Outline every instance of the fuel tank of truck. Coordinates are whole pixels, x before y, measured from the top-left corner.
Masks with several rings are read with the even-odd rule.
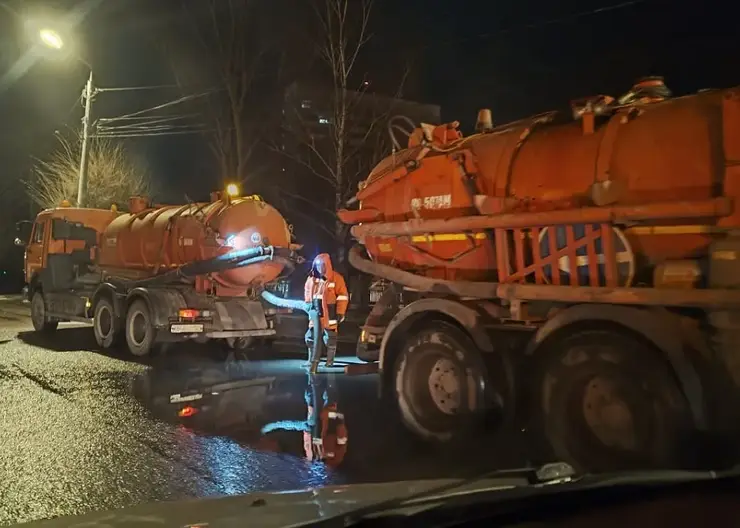
[[[283,216],[274,208],[257,197],[228,199],[219,197],[212,202],[150,208],[142,201],[132,200],[131,212],[120,215],[111,222],[103,232],[98,259],[98,266],[108,273],[123,277],[139,278],[157,275],[198,260],[206,260],[232,251],[270,245],[279,248],[289,248],[291,240],[289,228]],[[267,283],[277,278],[283,270],[283,263],[268,261],[215,273],[212,278],[226,288],[242,288]]]
[[[358,225],[353,229],[376,261],[444,279],[489,280],[496,265],[496,249],[489,234],[482,230],[461,232],[441,231],[380,236],[372,235],[374,226],[389,223],[511,213],[703,200],[724,196],[739,200],[738,165],[740,158],[740,89],[712,90],[673,99],[660,78],[640,82],[618,100],[603,95],[573,102],[570,112],[553,112],[493,128],[488,111],[480,114],[477,133],[464,138],[455,124],[423,127],[411,134],[408,149],[395,153],[378,164],[356,194],[361,210],[340,212],[345,222]],[[704,253],[717,220],[694,221],[679,225],[636,225],[616,220],[618,250],[630,263],[632,278],[642,265],[652,266],[669,259],[693,258]],[[740,217],[735,213],[719,221],[723,227],[739,226]],[[541,229],[539,242],[546,245],[547,229]]]

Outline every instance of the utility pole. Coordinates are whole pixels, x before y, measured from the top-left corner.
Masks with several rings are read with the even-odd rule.
[[[83,94],[85,109],[83,120],[82,135],[81,152],[77,199],[77,207],[85,207],[87,195],[88,168],[89,162],[90,127],[92,118],[91,114],[92,108],[92,100],[94,95],[93,80],[93,73],[91,69]]]

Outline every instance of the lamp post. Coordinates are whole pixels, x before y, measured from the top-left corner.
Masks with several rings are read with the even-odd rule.
[[[90,131],[92,119],[92,102],[95,90],[93,84],[93,74],[92,67],[86,62],[80,59],[89,69],[89,75],[83,92],[84,108],[84,114],[82,122],[82,131],[79,172],[78,178],[77,207],[83,207],[86,205],[89,159]],[[65,46],[64,40],[58,32],[48,27],[44,27],[38,30],[38,41],[47,48],[56,51],[61,51]]]
[[[83,119],[80,162],[77,199],[77,207],[84,207],[86,201],[88,174],[89,156],[90,132],[92,101],[94,92],[93,83],[93,72],[91,68],[84,92],[85,109]]]

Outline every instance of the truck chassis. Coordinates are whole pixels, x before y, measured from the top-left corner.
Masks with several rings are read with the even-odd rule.
[[[196,293],[187,286],[121,288],[104,282],[95,289],[81,289],[68,292],[45,291],[38,283],[29,289],[32,321],[35,330],[46,332],[56,330],[59,322],[73,321],[92,325],[97,344],[105,350],[125,342],[129,351],[136,356],[148,355],[158,344],[180,342],[191,339],[203,342],[212,339],[223,339],[233,348],[245,348],[256,338],[275,336],[274,319],[275,309],[264,308],[260,301],[245,299],[221,299]]]
[[[576,246],[571,224],[560,224],[568,244],[551,248],[550,255],[525,258],[522,246],[532,243],[534,229],[502,227],[492,230],[499,256],[498,283],[435,280],[368,260],[360,246],[350,252],[350,262],[355,268],[393,283],[376,303],[365,324],[358,347],[358,357],[378,364],[381,393],[395,399],[406,427],[425,439],[441,442],[463,440],[473,429],[491,421],[529,431],[541,458],[565,460],[581,469],[591,471],[653,467],[675,467],[698,463],[697,447],[708,439],[737,438],[739,369],[737,346],[740,335],[740,270],[728,254],[740,255],[740,240],[728,233],[715,239],[701,265],[707,270],[704,287],[686,289],[651,287],[619,287],[614,245],[607,241],[601,245],[603,267],[588,265],[585,286],[575,272],[570,274],[571,283],[560,283],[555,272],[547,278],[542,270],[564,256],[576,260]],[[733,461],[737,450],[712,450],[711,456]],[[603,224],[593,231],[611,237],[614,225]],[[526,231],[529,235],[509,237],[509,231]],[[592,246],[588,254],[597,257]]]

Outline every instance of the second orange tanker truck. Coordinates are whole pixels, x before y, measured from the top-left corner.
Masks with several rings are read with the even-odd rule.
[[[585,470],[678,465],[697,461],[696,440],[727,433],[736,447],[740,420],[740,95],[740,88],[708,91],[673,99],[659,77],[642,80],[620,98],[599,96],[573,102],[570,112],[553,112],[495,127],[487,110],[480,113],[477,133],[464,138],[456,124],[420,127],[410,134],[408,148],[398,149],[375,168],[355,196],[360,208],[338,213],[360,243],[349,255],[355,268],[390,282],[365,324],[359,349],[362,358],[377,361],[383,388],[396,400],[406,426],[424,438],[441,441],[463,438],[492,411],[498,418],[533,432],[550,458],[567,461]]]
[[[144,198],[132,198],[128,213],[65,206],[40,212],[27,239],[16,242],[26,246],[25,271],[33,325],[37,331],[53,331],[61,321],[92,322],[96,341],[104,349],[124,341],[132,355],[147,355],[157,344],[188,339],[224,339],[231,347],[243,347],[254,337],[274,335],[275,331],[271,316],[276,310],[263,308],[258,295],[264,286],[289,271],[299,257],[294,253],[288,225],[278,211],[257,197],[239,197],[215,192],[211,202],[174,206],[152,207]]]

